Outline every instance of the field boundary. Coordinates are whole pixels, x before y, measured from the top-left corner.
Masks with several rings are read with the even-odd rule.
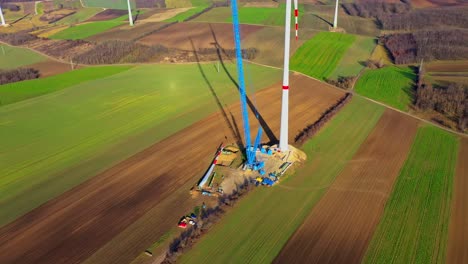
[[[444,130],[465,138],[468,138],[468,134],[461,133],[442,126],[407,112],[402,111],[398,109],[381,102],[372,99],[358,94],[353,91],[349,91],[359,97],[361,97],[367,100],[391,109],[412,117],[421,121],[428,124],[435,126]],[[135,63],[113,64],[101,64],[97,65],[79,64],[72,64],[78,66],[92,66],[96,67],[103,66],[111,66],[146,65],[165,64],[163,63]],[[332,88],[337,89],[341,91],[345,91],[345,90],[303,73],[292,70],[290,72],[301,75],[306,77],[320,82]],[[70,63],[68,62],[51,56],[36,50],[29,47],[24,47],[25,48],[33,51],[45,56],[50,59],[70,65]],[[249,63],[269,68],[282,70],[284,68],[264,64],[247,60],[243,60]],[[169,63],[174,65],[195,64],[199,63],[204,64],[214,63],[211,61],[209,62],[187,62]],[[15,46],[0,40],[0,44],[2,44],[14,47],[22,47],[24,46]]]

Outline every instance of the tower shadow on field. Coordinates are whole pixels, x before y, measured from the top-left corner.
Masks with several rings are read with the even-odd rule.
[[[200,63],[200,62],[197,51],[194,44],[192,39],[190,38],[189,38],[192,48],[197,64],[199,70],[212,95],[215,100],[218,107],[229,129],[232,134],[233,138],[236,142],[239,148],[243,149],[245,148],[236,123],[233,115],[230,113],[232,119],[233,125],[231,122],[216,92],[207,77]]]
[[[273,132],[255,106],[250,99],[248,95],[246,95],[246,100],[249,107],[254,114],[263,129],[269,140],[268,144],[278,143],[278,139]],[[230,73],[227,69],[222,56],[221,51],[229,59],[229,56],[218,42],[216,35],[210,23],[209,26],[212,34],[214,42],[212,44],[215,46],[218,58],[223,69],[229,78],[233,83],[240,93],[240,88],[237,82]]]

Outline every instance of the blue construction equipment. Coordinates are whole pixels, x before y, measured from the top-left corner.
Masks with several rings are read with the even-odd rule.
[[[258,133],[256,141],[253,147],[251,143],[251,138],[249,121],[248,114],[246,93],[244,75],[244,69],[243,65],[241,45],[240,40],[240,31],[237,0],[231,0],[231,4],[233,23],[233,27],[235,43],[236,58],[237,70],[238,74],[239,88],[241,104],[241,109],[243,120],[243,124],[245,140],[246,155],[247,161],[246,163],[247,167],[252,168],[255,162],[255,155],[257,144],[257,140],[260,141],[261,132],[261,128]]]

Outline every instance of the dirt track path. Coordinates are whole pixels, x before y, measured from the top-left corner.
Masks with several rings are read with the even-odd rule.
[[[454,180],[454,194],[452,204],[450,225],[449,228],[449,235],[447,257],[447,263],[468,263],[468,140],[466,138],[461,140],[455,179]]]
[[[180,216],[186,213],[186,206],[180,206],[187,198],[188,189],[179,196],[175,195],[181,186],[196,182],[208,165],[217,146],[223,141],[227,143],[234,142],[228,127],[219,112],[206,118],[143,151],[100,174],[36,209],[21,217],[14,222],[0,229],[0,263],[79,263],[86,259],[151,209],[160,206],[159,217],[154,225],[143,227],[153,232],[157,230],[161,236],[174,226]],[[320,83],[299,75],[293,75],[291,85],[291,104],[290,115],[295,117],[290,124],[290,139],[294,138],[296,132],[309,123],[314,121],[332,104],[342,96],[343,92],[328,88]],[[279,115],[281,98],[280,83],[256,93],[256,102],[260,112],[274,133],[279,130]],[[238,127],[242,127],[239,104],[234,104],[226,111],[229,116],[231,111]],[[110,263],[125,263],[131,261],[136,255],[129,255],[127,260],[121,256],[119,260]],[[137,244],[141,252],[149,244],[140,244],[139,237],[134,237],[132,241]],[[254,131],[257,126],[255,121],[250,120]],[[108,260],[113,260],[111,251],[108,255]],[[169,199],[171,204],[160,205]],[[117,255],[122,252],[112,252]]]
[[[392,190],[394,182],[407,156],[417,130],[418,122],[411,118],[394,111],[387,109],[373,131],[362,145],[354,157],[348,164],[300,227],[290,239],[276,259],[274,263],[347,263],[360,263],[369,242],[383,212],[386,201]]]

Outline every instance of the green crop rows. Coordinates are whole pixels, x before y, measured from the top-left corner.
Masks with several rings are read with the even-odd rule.
[[[79,83],[75,80],[80,76],[71,72],[64,75],[53,76],[50,83],[45,79],[34,82],[26,82],[20,87],[28,92],[37,89],[49,89],[49,85],[61,90],[0,107],[0,208],[0,226],[93,176],[101,171],[218,110],[207,83],[209,81],[224,105],[238,100],[236,88],[225,72],[218,73],[211,63],[199,66],[204,70],[206,81],[202,76],[198,65],[162,65],[140,66],[106,77]],[[252,83],[257,90],[269,86],[278,81],[280,77],[279,70],[251,65]],[[235,72],[235,66],[229,63],[226,68],[231,72]],[[66,87],[60,86],[63,81],[68,81]],[[82,70],[95,71],[100,68],[91,68]]]
[[[291,69],[322,80],[330,76],[338,64],[345,53],[355,40],[355,36],[341,33],[321,32],[302,45],[291,58]]]
[[[453,179],[457,157],[458,139],[453,135],[438,128],[426,126],[419,129],[407,160],[401,171],[391,196],[388,201],[381,221],[375,233],[367,251],[364,263],[445,263],[447,235],[450,213]]]
[[[389,66],[380,69],[370,70],[366,70],[356,83],[355,90],[360,94],[375,100],[380,101],[401,110],[406,111],[411,102],[413,95],[412,87],[415,80],[416,76],[410,68],[404,67]]]

